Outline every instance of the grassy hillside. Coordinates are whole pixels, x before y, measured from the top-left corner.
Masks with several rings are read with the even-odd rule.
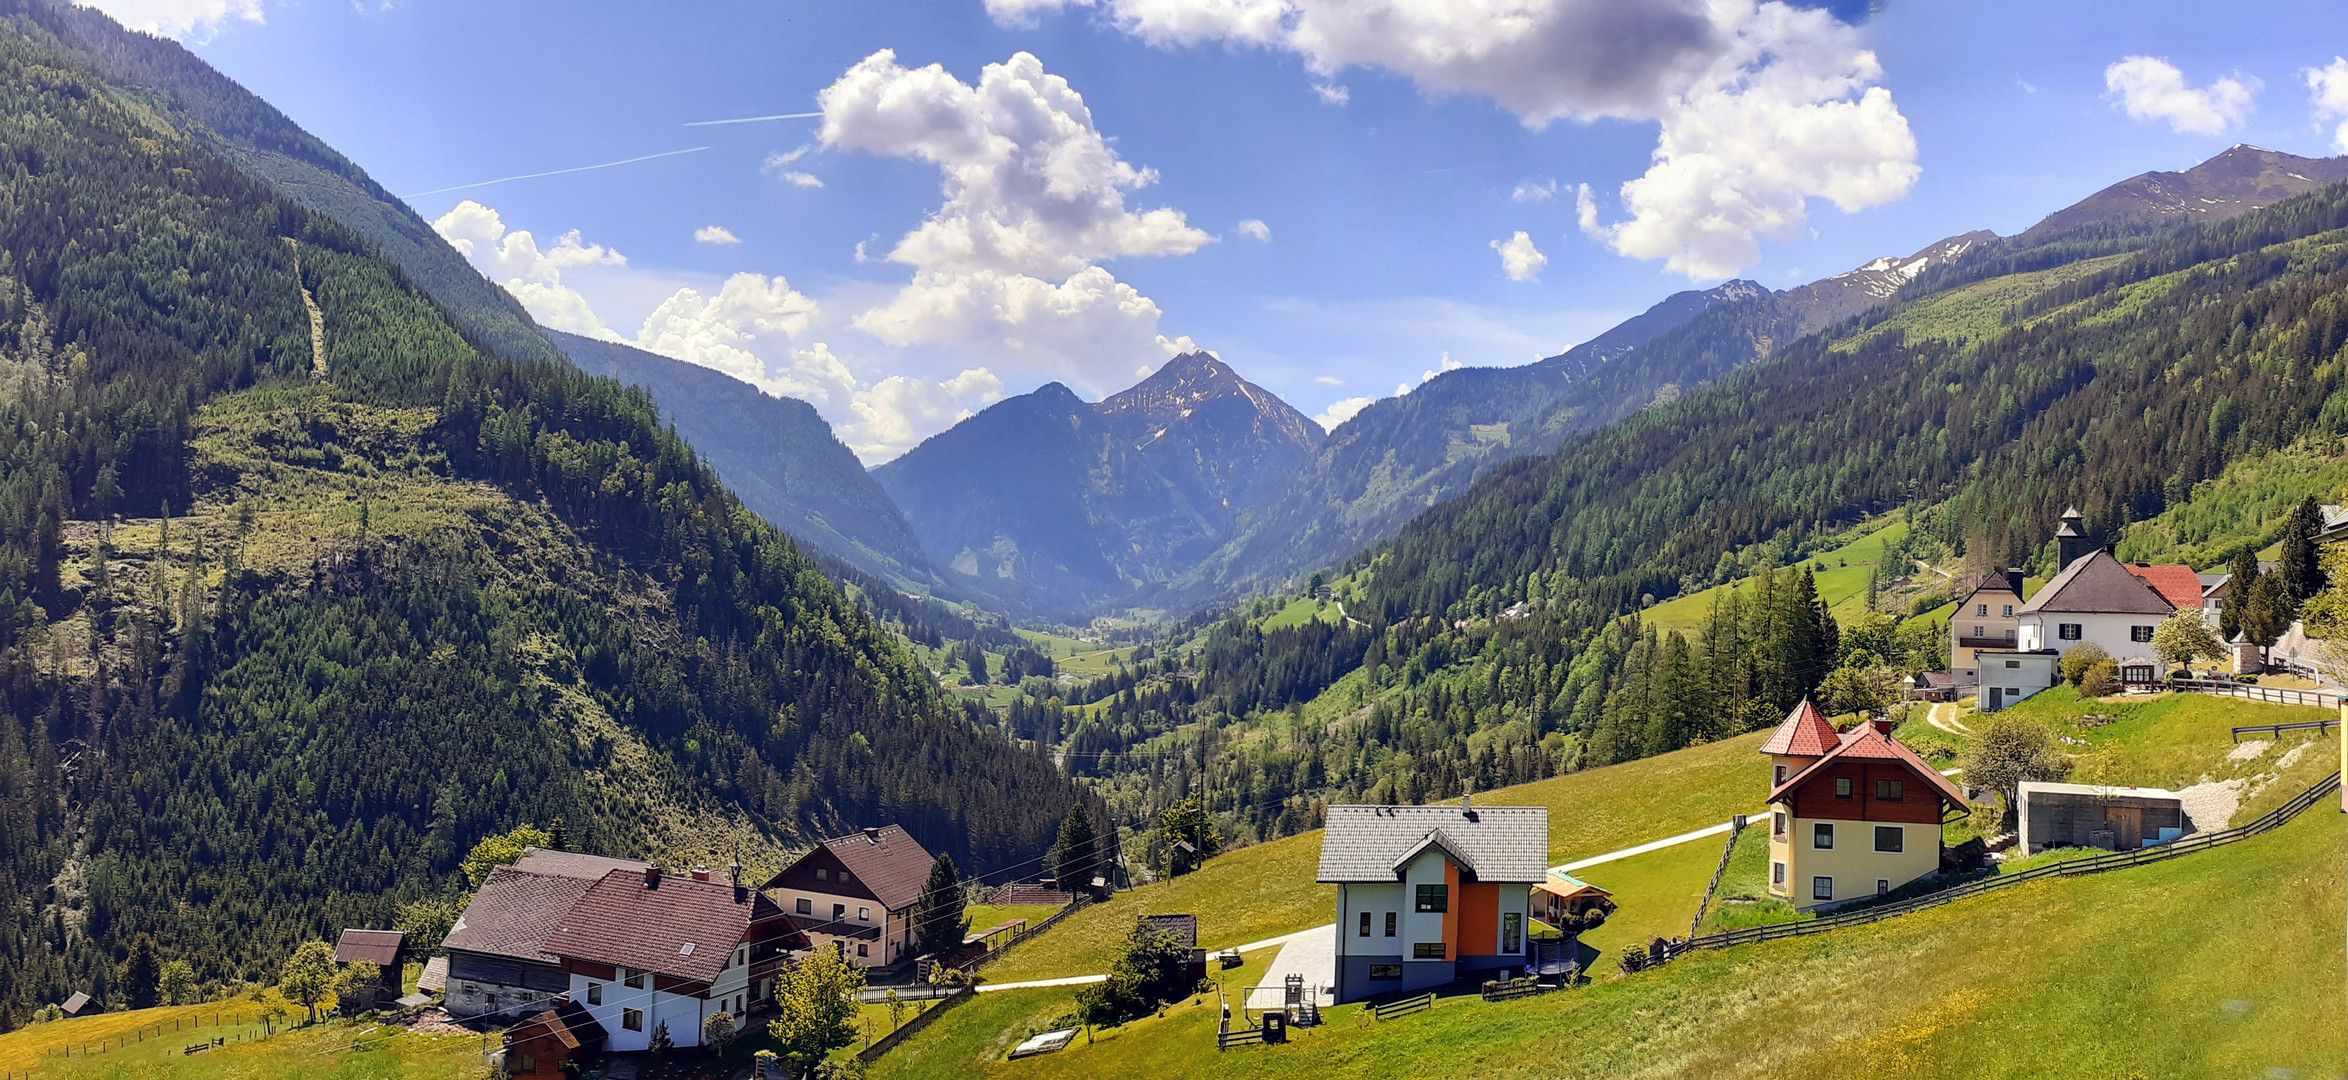
[[[1138,914],[1188,912],[1200,916],[1202,943],[1218,949],[1318,926],[1334,919],[1335,889],[1314,884],[1321,834],[1316,830],[1226,853],[1192,874],[1123,892],[1066,920],[1047,937],[984,969],[990,982],[1012,982],[1106,971],[1119,942]],[[1581,859],[1724,821],[1734,814],[1755,810],[1767,794],[1768,761],[1756,752],[1764,735],[1757,733],[1663,756],[1476,795],[1482,804],[1544,806],[1550,808],[1550,855],[1553,865]],[[1682,935],[1693,904],[1680,918]]]
[[[304,1080],[326,1071],[339,1080],[417,1080],[479,1076],[483,1072],[482,1037],[468,1033],[424,1035],[365,1021],[336,1021],[294,1030],[278,1021],[275,1035],[265,1038],[257,1004],[240,1000],[205,1005],[148,1009],[56,1021],[0,1035],[0,1072],[31,1069],[43,1080],[125,1080],[168,1075],[177,1080]],[[154,1033],[159,1025],[166,1030],[89,1058],[43,1058],[45,1054],[121,1036],[143,1030]],[[188,1055],[184,1048],[219,1037],[230,1040],[222,1047]],[[190,1025],[183,1030],[168,1030],[174,1020]]]
[[[875,1079],[990,1076],[1475,1077],[1781,1077],[1785,1076],[2174,1078],[2329,1075],[2348,1054],[2348,1014],[2340,997],[2343,869],[2348,851],[2337,817],[2319,808],[2276,833],[2207,854],[2081,879],[2051,879],[1852,931],[1691,956],[1663,969],[1559,994],[1495,1005],[1449,998],[1428,1014],[1375,1024],[1352,1006],[1332,1011],[1327,1027],[1298,1034],[1293,1045],[1214,1052],[1215,997],[1043,1058],[1005,1064],[1000,1050],[1068,1007],[1065,993],[1009,992],[967,1005],[876,1064]]]
[[[2347,1054],[2339,898],[2347,849],[2337,816],[2321,805],[2287,828],[2249,842],[2151,866],[2072,880],[2052,879],[1853,931],[1689,957],[1660,970],[1503,1006],[1450,998],[1431,1013],[1380,1025],[1347,1006],[1291,1046],[1212,1053],[1217,998],[1209,994],[1050,1057],[1005,1064],[1007,1046],[1065,1015],[1074,999],[1067,989],[1003,991],[966,1005],[876,1065],[874,1077],[1121,1075],[1444,1077],[1860,1075],[1894,1077],[2226,1077],[2323,1068]],[[2236,753],[2229,726],[2311,719],[2317,712],[2197,695],[2085,702],[2063,689],[2035,698],[2022,713],[2052,725],[2087,769],[2126,784],[2244,781],[2237,822],[2263,812],[2337,768],[2336,743],[2300,736],[2252,753]],[[1309,874],[1316,846],[1307,835],[1232,854],[1194,877],[1128,894],[1083,918],[1174,910],[1212,895],[1217,906],[1198,908],[1216,946],[1325,917],[1330,901],[1306,905],[1259,883],[1267,873]],[[1663,805],[1762,784],[1765,764],[1743,739],[1491,794],[1494,802],[1553,804],[1553,830],[1568,807],[1599,817],[1634,789]],[[1608,951],[1649,934],[1681,934],[1721,846],[1710,838],[1588,869],[1579,876],[1620,889],[1626,907],[1591,939]],[[1063,957],[1099,962],[1103,941],[1067,937],[989,971],[991,977],[1074,973]],[[1647,834],[1551,845],[1554,858],[1583,855],[1725,817],[1735,798],[1672,823],[1659,811]],[[1268,953],[1216,978],[1233,994],[1259,976]],[[1750,841],[1739,867],[1758,884],[1766,851]],[[1907,736],[1944,752],[1961,747],[1961,735],[1927,740],[1918,723]],[[1275,919],[1253,915],[1268,898],[1294,909]]]

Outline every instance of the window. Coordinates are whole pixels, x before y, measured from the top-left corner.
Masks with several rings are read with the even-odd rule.
[[[1416,887],[1416,911],[1422,913],[1437,913],[1448,912],[1448,886],[1439,884],[1421,884]]]
[[[1815,876],[1813,880],[1813,900],[1833,900],[1833,879],[1829,876]]]
[[[2019,700],[2025,695],[2019,687],[2005,687],[2005,695],[2008,703]]]
[[[1360,913],[1359,932],[1358,936],[1366,938],[1371,936],[1372,914],[1367,911]]]
[[[845,919],[846,905],[841,903],[836,903],[832,905],[832,919],[836,920]]]
[[[602,1005],[602,987],[600,983],[590,983],[587,987],[586,997],[588,1005]]]
[[[1398,912],[1389,911],[1385,913],[1385,919],[1384,936],[1391,938],[1398,936]]]
[[[1835,797],[1840,798],[1851,798],[1853,794],[1853,780],[1848,777],[1840,777],[1835,780]]]
[[[2018,660],[2007,660],[2003,662],[2006,669],[2018,669],[2022,666]]]
[[[1787,815],[1783,812],[1774,812],[1772,816],[1772,836],[1778,838],[1784,838],[1787,834]]]
[[[2072,623],[2058,623],[2058,638],[2062,640],[2082,640],[2082,624]]]
[[[1787,865],[1782,862],[1772,862],[1772,885],[1783,886],[1787,879]]]
[[[1988,612],[1988,606],[1986,603],[1976,604],[1976,617],[1986,617]]]
[[[843,869],[838,873],[838,881],[844,884],[851,881],[851,875],[847,870]]]
[[[624,1029],[632,1031],[643,1031],[643,1013],[640,1009],[627,1008],[622,1010],[621,1024]]]
[[[1369,978],[1373,980],[1400,980],[1403,976],[1403,967],[1399,964],[1372,964],[1369,968]]]
[[[532,1073],[536,1072],[536,1068],[534,1055],[522,1055],[520,1061],[520,1071],[524,1073]]]
[[[1830,823],[1814,823],[1813,830],[1813,845],[1816,850],[1831,850],[1834,846],[1834,826]]]
[[[1503,913],[1502,920],[1501,950],[1502,954],[1515,954],[1522,950],[1523,924],[1523,914],[1514,912]]]
[[[813,907],[811,899],[804,897],[800,897],[796,902],[796,913],[802,915],[811,915],[813,911]]]
[[[869,956],[868,944],[859,942],[856,948],[857,956],[861,958]]]
[[[1447,944],[1443,942],[1420,942],[1413,945],[1413,959],[1423,959],[1442,960],[1447,958]]]
[[[871,921],[870,907],[860,906],[858,909],[858,917],[860,921],[867,922]]]
[[[1782,785],[1788,777],[1788,766],[1781,764],[1775,766],[1774,776],[1776,785]]]
[[[1875,784],[1875,796],[1877,800],[1884,801],[1898,802],[1904,800],[1904,781],[1896,779],[1878,779]]]
[[[1973,632],[1972,636],[1976,639],[1986,637],[1985,626],[1977,624],[1973,626]]]
[[[2010,618],[2014,616],[2014,605],[2010,604],[2006,604],[2002,606],[2002,617]]]
[[[2154,627],[2150,625],[2133,625],[2131,629],[2131,642],[2145,643],[2153,640]]]
[[[828,869],[819,867],[815,872],[818,881],[829,881],[829,876]]]
[[[643,971],[629,972],[625,969],[621,969],[624,975],[624,982],[627,987],[638,989],[644,989],[648,987],[648,973]]]
[[[1888,895],[1891,890],[1891,883],[1889,879],[1880,878],[1876,880],[1876,896],[1881,897]]]
[[[1898,826],[1876,826],[1874,832],[1874,849],[1880,853],[1904,853],[1904,829]]]

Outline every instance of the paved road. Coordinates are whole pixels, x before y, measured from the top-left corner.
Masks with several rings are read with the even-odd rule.
[[[1551,872],[1570,873],[1583,868],[1594,866],[1729,832],[1734,822],[1723,822],[1716,825],[1553,867]],[[1750,821],[1766,816],[1767,810],[1746,815]]]

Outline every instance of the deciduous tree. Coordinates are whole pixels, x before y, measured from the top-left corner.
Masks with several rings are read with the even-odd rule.
[[[810,1079],[832,1051],[854,1043],[859,1007],[856,996],[865,984],[864,974],[850,963],[834,948],[818,948],[777,979],[776,1001],[780,1014],[767,1028],[777,1051],[787,1060],[796,1075]]]
[[[1978,731],[1962,760],[1964,781],[1968,786],[1993,793],[2003,800],[2004,812],[2000,818],[2009,822],[2015,812],[2019,784],[2025,781],[2057,781],[2069,774],[2070,762],[2046,727],[2034,720],[1999,711],[1975,722]]]
[[[2201,660],[2214,661],[2224,659],[2226,651],[2223,643],[2197,610],[2180,610],[2170,616],[2155,630],[2152,642],[2155,657],[2166,667],[2182,667]]]
[[[337,975],[334,948],[323,941],[313,940],[301,944],[284,962],[279,971],[279,991],[286,999],[305,1008],[311,1023],[318,1021],[317,1005],[330,991]]]
[[[523,824],[505,834],[486,837],[474,846],[462,862],[462,868],[474,888],[478,888],[497,866],[510,865],[519,860],[528,847],[549,847],[551,836],[535,825]]]

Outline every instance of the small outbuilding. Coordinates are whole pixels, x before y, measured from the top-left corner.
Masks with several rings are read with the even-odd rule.
[[[338,1009],[353,1014],[374,1010],[386,999],[397,996],[404,974],[402,951],[405,935],[401,931],[345,928],[339,938],[336,949],[336,962],[352,967],[353,975],[347,985],[347,992],[340,994]]]
[[[1140,915],[1139,921],[1175,938],[1188,952],[1188,977],[1194,985],[1207,977],[1207,960],[1205,950],[1198,945],[1198,927],[1197,916],[1190,914]]]
[[[85,992],[77,991],[66,999],[60,1006],[61,1011],[67,1016],[78,1016],[91,1002],[91,996]]]
[[[517,1023],[505,1033],[505,1068],[510,1075],[545,1080],[561,1080],[565,1062],[578,1061],[601,1052],[608,1041],[608,1034],[584,1006],[563,999],[552,1009],[540,1012]]]
[[[2168,842],[2195,831],[2178,794],[2165,789],[2025,781],[2019,785],[2019,839],[2026,854],[2067,847],[2096,848],[2115,851],[2134,850]]]

